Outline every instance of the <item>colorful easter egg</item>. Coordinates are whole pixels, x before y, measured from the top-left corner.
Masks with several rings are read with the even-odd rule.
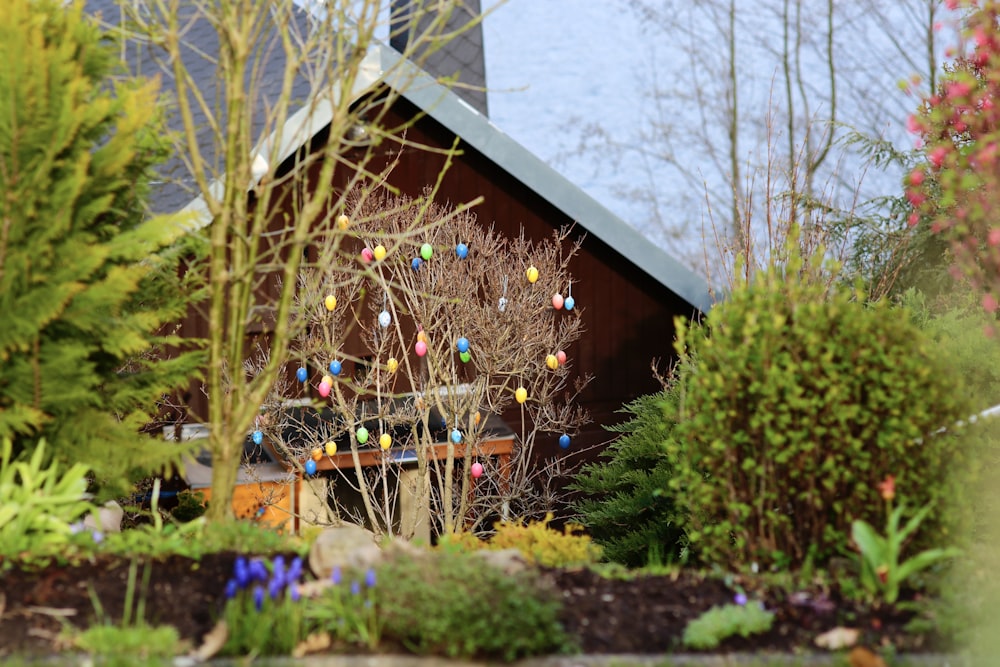
[[[252,434],[252,440],[255,445],[261,445],[263,441],[263,433],[259,430],[255,430]]]
[[[334,295],[330,294],[325,297],[324,302],[325,306],[328,311],[333,311],[336,307],[337,303],[337,299]]]
[[[480,411],[477,410],[475,414],[474,415],[474,424],[478,426],[480,423],[481,419],[481,415]]]
[[[462,440],[462,434],[459,429],[452,430],[450,435],[451,441],[455,444],[459,444]]]
[[[364,444],[368,441],[369,433],[367,429],[363,426],[357,429],[356,434],[356,438],[359,444]]]
[[[394,358],[389,358],[387,362],[387,369],[390,374],[395,373],[398,368],[398,361]]]
[[[374,259],[377,261],[382,261],[385,257],[387,253],[386,249],[383,245],[379,244],[374,248],[373,253]]]
[[[468,363],[471,359],[471,353],[467,351],[463,352],[460,352],[460,360],[464,363]]]
[[[331,440],[326,443],[324,448],[326,455],[331,457],[335,455],[337,451],[337,446],[336,442]]]
[[[422,259],[418,257],[414,257],[411,262],[411,266],[414,271],[418,271],[421,267],[423,263]]]
[[[557,359],[560,365],[565,364],[567,359],[567,355],[563,350],[559,350],[556,354]]]
[[[553,307],[557,310],[562,309],[564,303],[564,299],[562,295],[557,293],[552,296],[552,303]]]
[[[417,356],[422,357],[426,355],[427,351],[427,344],[423,341],[417,341],[415,345],[415,351]]]
[[[308,378],[308,372],[306,368],[300,367],[296,372],[296,377],[298,381],[304,383]]]
[[[433,248],[430,243],[424,243],[420,249],[420,255],[422,259],[426,261],[430,260],[433,254]]]
[[[526,276],[529,283],[534,283],[538,280],[539,276],[539,272],[537,268],[531,265],[526,271]]]
[[[321,383],[324,383],[331,386],[332,388],[333,382],[333,378],[329,375],[324,375],[321,380]]]
[[[517,388],[515,392],[515,399],[519,404],[523,404],[527,400],[528,394],[526,389],[522,386]]]
[[[562,434],[559,439],[559,444],[561,448],[566,449],[570,446],[570,437],[566,434]]]
[[[463,259],[467,258],[468,252],[468,246],[463,243],[458,243],[456,247],[456,254],[458,258]]]
[[[498,301],[498,309],[501,313],[505,312],[508,301],[505,297],[501,297]]]
[[[315,447],[311,452],[311,456],[313,460],[318,461],[322,458],[323,454],[323,449],[319,447]]]
[[[379,439],[379,443],[382,450],[386,450],[390,448],[392,444],[392,436],[388,433],[382,433]]]
[[[471,465],[470,470],[471,476],[476,479],[480,478],[483,473],[483,467],[481,463],[476,462]]]
[[[350,225],[350,220],[348,216],[341,214],[337,219],[337,226],[342,230],[346,230]]]
[[[557,356],[553,354],[546,355],[546,365],[550,370],[555,370],[559,367],[559,362]]]
[[[469,343],[468,339],[464,337],[459,337],[456,342],[456,348],[460,353],[469,351]]]
[[[325,398],[329,396],[331,389],[331,385],[325,382],[321,382],[318,386],[318,392],[321,397]]]
[[[361,259],[363,263],[368,264],[375,258],[373,252],[370,248],[366,247],[361,251]]]
[[[565,307],[567,311],[572,311],[575,306],[575,300],[571,295],[565,299]]]
[[[419,330],[416,337],[418,342],[419,341],[426,343],[427,342],[427,338],[425,333],[423,330]]]
[[[338,360],[332,360],[329,365],[329,369],[330,373],[334,376],[339,376],[342,371],[342,363]]]
[[[392,320],[391,315],[388,311],[384,310],[379,313],[378,319],[378,323],[382,328],[386,328],[390,326]]]
[[[317,471],[317,463],[312,459],[310,459],[305,462],[304,467],[305,473],[310,476],[315,474]]]

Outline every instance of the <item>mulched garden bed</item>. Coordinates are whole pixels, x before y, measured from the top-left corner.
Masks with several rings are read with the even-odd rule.
[[[712,606],[733,601],[733,592],[721,580],[683,571],[676,575],[605,578],[587,569],[545,571],[563,598],[562,620],[568,631],[577,637],[581,651],[592,654],[663,653],[680,650],[680,639],[687,623]],[[93,596],[98,598],[106,619],[119,619],[124,606],[129,570],[129,561],[101,558],[68,566],[53,565],[33,570],[9,569],[0,574],[0,657],[12,654],[45,655],[62,650],[57,638],[66,623],[83,628],[97,620]],[[726,640],[723,651],[790,651],[815,650],[813,642],[817,634],[838,626],[855,627],[862,631],[861,643],[875,648],[891,643],[897,651],[916,652],[946,649],[939,637],[908,634],[904,628],[913,615],[888,609],[874,610],[843,599],[836,591],[819,590],[789,594],[779,590],[750,592],[751,604],[759,600],[777,614],[773,629],[764,635]],[[152,624],[171,624],[194,645],[210,630],[221,609],[225,584],[231,574],[235,554],[206,555],[198,562],[175,556],[152,564],[146,598],[146,620]]]

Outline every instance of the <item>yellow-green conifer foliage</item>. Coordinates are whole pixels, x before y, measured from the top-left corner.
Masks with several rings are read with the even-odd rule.
[[[186,381],[198,361],[190,354],[159,361],[163,346],[171,342],[169,324],[185,311],[176,263],[180,253],[171,245],[181,234],[175,222],[163,218],[143,219],[140,205],[151,165],[162,155],[155,83],[112,80],[118,57],[112,44],[82,12],[82,4],[9,0],[0,4],[0,204],[0,438],[13,437],[16,451],[26,451],[44,435],[58,460],[88,463],[106,493],[121,490],[128,475],[155,470],[178,453],[139,435],[161,396]]]

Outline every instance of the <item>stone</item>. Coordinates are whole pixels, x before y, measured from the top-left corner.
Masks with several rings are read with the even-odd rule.
[[[487,564],[498,569],[505,574],[512,575],[522,572],[528,569],[529,565],[523,554],[517,549],[509,548],[510,549],[494,550],[485,549],[474,552],[477,555]]]
[[[124,515],[124,511],[116,501],[110,500],[101,507],[96,514],[92,513],[84,518],[84,526],[91,531],[98,530],[104,533],[120,533],[122,520]]]
[[[335,567],[346,568],[366,569],[375,565],[381,560],[382,555],[373,533],[359,526],[351,524],[345,524],[338,526],[324,528],[310,547],[309,564],[314,575],[319,579],[328,579]]]

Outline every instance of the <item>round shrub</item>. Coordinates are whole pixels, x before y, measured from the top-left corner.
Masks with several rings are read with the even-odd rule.
[[[673,382],[659,393],[638,397],[620,410],[629,416],[628,420],[607,428],[620,434],[601,454],[601,461],[585,465],[569,487],[581,494],[574,507],[587,531],[603,549],[606,560],[636,567],[683,559],[687,540],[680,525],[676,504],[672,494],[666,492],[673,473],[673,467],[665,449],[666,441],[672,434],[679,396],[677,384]]]
[[[558,621],[560,604],[554,593],[535,572],[530,571],[508,574],[486,563],[477,555],[434,551],[415,557],[401,556],[385,562],[379,569],[379,580],[387,584],[375,589],[383,638],[397,641],[415,653],[468,659],[473,658],[501,659],[507,662],[534,655],[568,651],[570,647],[569,638]]]
[[[769,568],[824,562],[832,555],[849,553],[850,522],[861,518],[876,526],[885,526],[884,506],[876,487],[888,474],[895,476],[900,497],[914,508],[946,497],[949,465],[955,454],[955,439],[934,437],[934,432],[970,414],[956,375],[931,343],[909,320],[905,310],[860,303],[856,296],[801,277],[801,266],[762,272],[710,312],[703,323],[689,326],[679,321],[677,347],[684,360],[680,418],[668,447],[676,468],[670,487],[685,511],[689,539],[702,561],[740,567],[753,563]],[[930,536],[939,526],[933,519],[921,529]]]

